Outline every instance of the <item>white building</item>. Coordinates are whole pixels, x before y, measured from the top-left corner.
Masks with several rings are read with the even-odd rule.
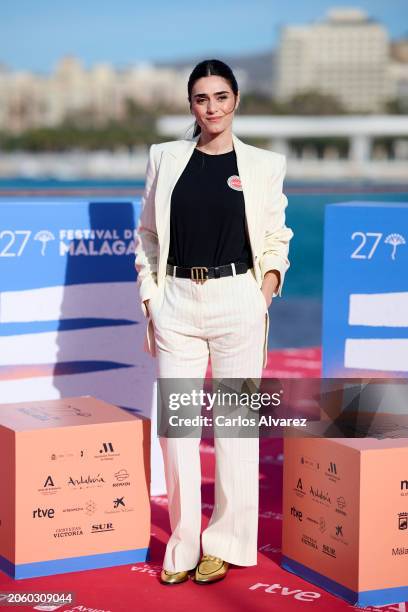
[[[122,119],[126,109],[126,100],[130,99],[143,106],[167,105],[175,109],[186,111],[188,107],[187,94],[187,85],[188,76],[193,67],[180,70],[158,67],[148,63],[142,63],[118,70],[107,64],[98,64],[87,71],[77,57],[69,56],[61,60],[52,74],[44,75],[25,72],[11,72],[0,66],[0,129],[5,129],[17,133],[29,128],[44,126],[54,126],[73,115],[89,116],[95,122],[102,122],[108,119]]]
[[[392,99],[399,100],[405,113],[408,113],[408,37],[394,42],[391,45],[391,59],[389,67],[389,71],[391,84],[391,95]]]
[[[360,9],[345,8],[329,10],[326,19],[308,26],[288,26],[283,28],[278,56],[275,93],[277,98],[284,101],[296,94],[308,90],[334,95],[342,102],[347,110],[380,112],[383,108],[384,103],[390,96],[390,86],[388,69],[389,57],[389,43],[387,31],[383,26],[370,18]]]

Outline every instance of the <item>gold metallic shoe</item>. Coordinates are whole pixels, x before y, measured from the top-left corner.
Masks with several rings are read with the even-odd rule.
[[[187,580],[189,575],[188,571],[173,572],[162,569],[160,579],[163,584],[178,584],[183,582]]]
[[[229,567],[229,563],[221,559],[221,558],[206,554],[204,554],[196,568],[194,580],[200,584],[205,584],[217,581],[223,579],[226,575]]]

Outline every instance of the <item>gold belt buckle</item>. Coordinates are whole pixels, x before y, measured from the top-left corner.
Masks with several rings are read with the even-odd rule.
[[[192,267],[191,270],[191,280],[203,284],[208,278],[208,268],[206,267]],[[203,275],[206,274],[206,276]]]

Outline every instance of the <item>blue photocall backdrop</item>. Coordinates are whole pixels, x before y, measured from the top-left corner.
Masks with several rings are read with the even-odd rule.
[[[0,201],[0,291],[4,291],[43,287],[62,284],[136,280],[136,273],[134,267],[134,235],[140,209],[140,199],[91,200],[83,199],[30,199]]]
[[[120,406],[150,415],[153,360],[143,350],[145,320],[141,311],[136,283],[135,256],[135,234],[140,211],[140,199],[114,199],[31,198],[15,200],[0,199],[0,402],[45,399],[90,394]]]

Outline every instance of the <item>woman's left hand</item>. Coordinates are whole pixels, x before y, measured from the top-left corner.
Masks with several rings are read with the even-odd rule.
[[[272,296],[272,292],[267,291],[263,288],[262,287],[262,292],[268,308],[269,308],[273,300]]]
[[[273,294],[279,286],[280,282],[280,275],[279,271],[275,270],[268,270],[265,274],[263,280],[261,289],[268,307],[269,308],[272,302],[273,298]]]

